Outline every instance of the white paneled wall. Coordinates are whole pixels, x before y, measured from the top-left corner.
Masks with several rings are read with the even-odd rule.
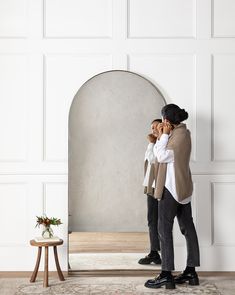
[[[69,109],[73,99],[78,89],[78,85],[82,85],[87,80],[95,74],[112,68],[112,60],[111,55],[106,54],[102,55],[90,54],[92,55],[77,55],[73,54],[55,55],[45,56],[45,83],[47,86],[45,90],[45,109],[44,144],[44,160],[49,161],[67,161],[67,156],[68,152],[67,145],[67,130]],[[58,144],[56,151],[54,143]],[[50,120],[53,116],[54,120]],[[59,129],[58,126],[62,126]]]
[[[0,24],[0,35],[1,37],[10,38],[19,38],[26,37],[27,35],[27,8],[28,10],[27,4],[27,0],[20,0],[22,1],[14,0],[11,0],[7,1],[0,1],[0,9],[1,13]]]
[[[0,92],[0,112],[1,136],[2,142],[0,146],[0,158],[2,161],[19,162],[17,161],[23,162],[27,160],[27,155],[29,135],[29,129],[27,125],[29,119],[27,107],[29,102],[28,87],[27,88],[29,72],[29,59],[26,54],[0,54],[0,79],[1,83]],[[18,111],[22,109],[22,112]]]
[[[235,270],[235,261],[233,254],[235,250],[234,225],[235,189],[235,139],[233,135],[235,60],[235,2],[231,0],[55,0],[0,0],[0,134],[1,138],[0,151],[0,218],[2,226],[0,245],[0,271],[9,270],[32,270],[35,262],[35,249],[29,246],[29,240],[41,232],[35,226],[36,215],[44,213],[62,218],[63,224],[54,231],[65,240],[65,245],[59,249],[63,271],[67,269],[67,228],[68,224],[67,167],[67,128],[69,107],[76,92],[83,83],[92,76],[100,72],[112,69],[121,69],[134,71],[146,77],[159,87],[165,95],[167,102],[175,102],[189,111],[190,115],[188,122],[193,138],[192,169],[195,187],[194,193],[193,212],[201,247],[201,270]],[[184,241],[176,227],[175,231],[176,249],[176,269],[184,267],[185,248]],[[52,261],[49,269],[55,268]]]
[[[196,96],[195,85],[196,81],[195,77],[196,69],[196,62],[194,54],[146,54],[132,55],[129,55],[129,70],[140,73],[142,72],[155,83],[156,80],[168,97],[167,102],[169,103],[173,102],[180,105],[183,105],[185,109],[189,112],[191,116],[188,120],[189,127],[192,132],[193,145],[192,160],[196,159],[195,151],[196,119]],[[182,85],[184,86],[182,91]]]
[[[235,161],[235,141],[231,139],[231,128],[228,128],[228,126],[233,126],[234,122],[234,118],[230,112],[235,108],[235,91],[234,87],[235,75],[235,54],[222,54],[217,54],[213,55],[213,83],[212,110],[212,118],[214,123],[212,126],[213,137],[212,144],[212,159],[215,161]],[[223,142],[220,138],[219,134],[223,134]],[[224,141],[228,143],[229,144],[224,144]]]
[[[129,36],[127,37],[134,38],[195,38],[196,5],[196,0],[176,0],[178,1],[170,0],[128,0],[129,4],[128,16],[129,22]]]
[[[108,0],[88,0],[84,1],[70,0],[66,1],[62,0],[51,0],[49,1],[45,1],[44,10],[44,31],[45,37],[52,38],[110,38],[112,35],[112,1]]]
[[[235,37],[235,28],[234,24],[235,10],[235,2],[232,0],[223,0],[225,1],[217,0],[212,0],[212,12],[213,10],[212,19],[212,36],[215,37]]]
[[[232,204],[235,193],[235,183],[230,183],[213,182],[212,185],[213,190],[212,201],[212,210],[213,214],[212,217],[212,221],[213,241],[214,245],[223,246],[235,246],[235,237],[232,224],[235,224],[235,217]]]

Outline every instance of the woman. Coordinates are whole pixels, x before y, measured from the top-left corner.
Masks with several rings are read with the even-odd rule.
[[[144,180],[143,184],[145,188],[143,193],[147,194],[147,215],[149,231],[150,247],[150,253],[146,256],[138,261],[139,264],[149,264],[153,263],[157,264],[161,264],[161,260],[160,256],[158,252],[160,249],[160,245],[158,231],[158,200],[154,196],[154,169],[156,158],[154,155],[153,148],[155,143],[158,136],[158,131],[157,126],[163,121],[160,119],[154,119],[151,124],[151,129],[152,133],[147,136],[149,143],[147,149],[145,153],[144,164]]]
[[[158,125],[159,135],[158,139],[154,147],[154,153],[158,161],[158,166],[155,178],[156,185],[155,190],[155,197],[159,199],[158,214],[159,217],[158,226],[161,247],[162,269],[160,274],[157,278],[146,281],[145,286],[149,288],[159,288],[163,286],[170,289],[175,289],[175,284],[181,284],[187,282],[192,285],[198,285],[199,281],[195,267],[200,265],[199,256],[199,249],[197,236],[192,217],[191,203],[191,199],[193,188],[189,165],[191,149],[191,141],[190,132],[182,122],[188,118],[188,114],[185,110],[174,104],[168,104],[162,108],[162,116],[163,122]],[[174,254],[172,230],[175,216],[177,217],[181,232],[185,236],[187,247],[187,262],[185,270],[179,275],[174,278],[171,273],[174,269]]]

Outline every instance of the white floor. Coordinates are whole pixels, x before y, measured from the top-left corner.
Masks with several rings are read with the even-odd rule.
[[[160,265],[153,264],[149,265],[142,265],[138,264],[138,260],[146,255],[142,253],[81,253],[79,254],[69,254],[69,263],[72,270],[130,270],[156,270],[160,269]]]

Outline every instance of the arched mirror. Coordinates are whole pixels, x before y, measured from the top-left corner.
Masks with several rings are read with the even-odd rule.
[[[123,265],[127,259],[131,259],[138,265],[135,255],[148,250],[148,241],[146,211],[146,197],[143,193],[143,176],[144,154],[148,143],[146,137],[150,130],[151,121],[156,118],[161,117],[160,110],[165,104],[165,100],[158,88],[145,78],[135,73],[127,71],[116,70],[101,73],[91,78],[80,88],[75,96],[71,106],[69,118],[69,229],[69,263],[72,270],[82,271],[102,269],[126,269]]]

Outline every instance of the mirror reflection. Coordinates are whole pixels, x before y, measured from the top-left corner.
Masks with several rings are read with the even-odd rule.
[[[69,233],[69,265],[71,270],[76,271],[110,270],[141,269],[146,269],[146,266],[138,264],[138,260],[149,250],[149,239],[147,219],[147,203],[143,185],[144,175],[144,159],[146,148],[148,144],[147,136],[151,131],[151,122],[156,118],[160,117],[161,109],[165,104],[165,100],[158,88],[145,78],[135,73],[117,70],[101,73],[88,80],[78,91],[71,106],[69,118]]]

